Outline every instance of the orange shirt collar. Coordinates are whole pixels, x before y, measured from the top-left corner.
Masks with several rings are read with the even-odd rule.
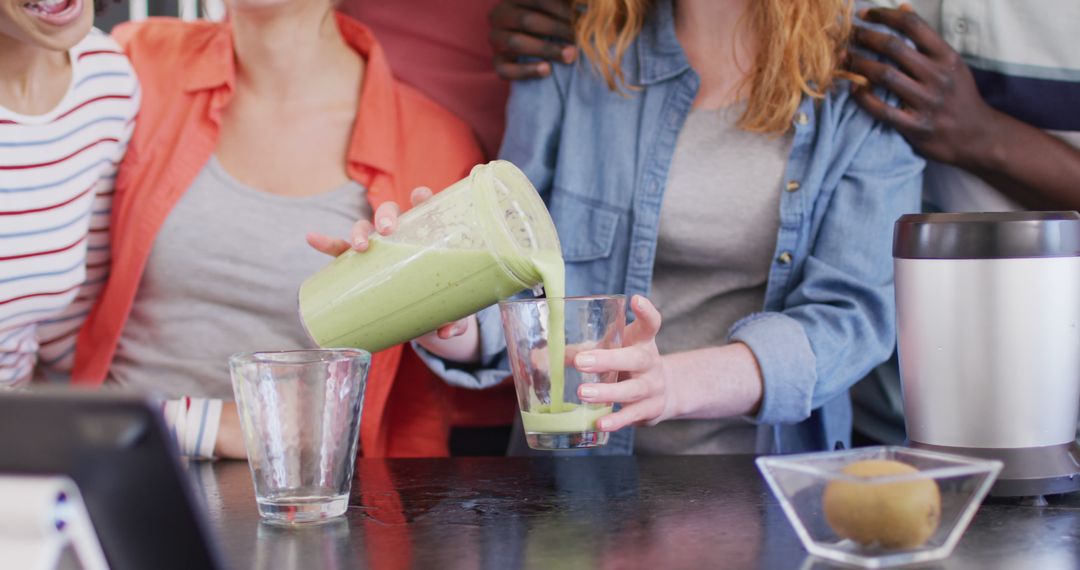
[[[366,61],[361,89],[359,110],[354,124],[348,158],[352,166],[364,169],[373,169],[392,176],[396,167],[397,131],[397,106],[394,79],[387,60],[381,47],[370,30],[358,22],[339,13],[335,13],[338,26],[347,44],[358,52]],[[226,105],[231,98],[236,75],[231,27],[227,22],[208,29],[205,38],[195,38],[189,43],[191,60],[186,67],[184,89],[188,92],[216,90],[211,112],[216,123],[218,111]]]

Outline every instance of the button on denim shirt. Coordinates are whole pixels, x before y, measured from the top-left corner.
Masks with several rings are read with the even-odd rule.
[[[892,354],[895,339],[891,243],[893,223],[901,214],[918,211],[923,163],[900,136],[859,109],[843,81],[824,100],[803,99],[792,123],[793,143],[780,192],[780,224],[762,311],[743,318],[729,330],[729,341],[746,343],[757,359],[764,381],[764,396],[755,419],[759,426],[758,453],[781,453],[828,449],[849,444],[852,414],[847,389]],[[522,168],[546,201],[559,233],[566,265],[567,295],[619,293],[649,295],[663,196],[675,143],[701,84],[676,38],[671,3],[658,2],[639,37],[621,61],[629,83],[637,87],[622,94],[612,92],[588,61],[554,66],[551,77],[515,83],[508,108],[508,123],[500,155]],[[483,369],[460,369],[428,358],[429,363],[451,383],[475,388],[493,384],[508,375],[497,307],[480,313]],[[616,454],[632,452],[632,429],[620,430],[599,453]],[[725,382],[723,371],[716,371],[715,383]]]

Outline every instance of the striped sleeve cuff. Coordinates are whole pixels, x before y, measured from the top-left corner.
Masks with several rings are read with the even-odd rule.
[[[188,417],[196,420],[189,419],[188,428],[185,440],[185,455],[190,457],[208,459],[213,458],[220,421],[223,400],[213,399],[192,398]]]
[[[164,413],[169,432],[181,455],[195,459],[213,459],[223,404],[222,400],[184,397],[179,399],[166,401],[164,408]]]

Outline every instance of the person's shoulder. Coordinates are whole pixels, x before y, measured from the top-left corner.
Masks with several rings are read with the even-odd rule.
[[[141,59],[150,58],[160,61],[178,58],[198,50],[204,46],[222,30],[222,24],[205,20],[195,21],[184,21],[177,18],[155,17],[143,21],[123,23],[112,30],[112,36],[130,57],[138,68]]]
[[[91,73],[107,72],[112,76],[128,75],[134,80],[134,72],[129,60],[119,45],[109,36],[96,28],[92,28],[89,34],[74,47],[71,52],[77,66],[84,68],[89,68]]]
[[[877,122],[857,102],[852,95],[852,89],[856,88],[856,83],[863,84],[866,80],[855,75],[844,73],[837,76],[832,87],[826,94],[819,107],[826,107],[829,113],[819,113],[826,119],[831,119],[840,130],[870,130]],[[880,32],[897,37],[911,45],[910,41],[890,28],[882,25],[866,21],[856,17],[852,25]],[[900,102],[893,93],[879,86],[871,86],[872,92],[889,105],[897,106]],[[852,45],[851,49],[860,55],[885,64],[892,65],[889,61],[878,54]],[[871,8],[881,3],[888,3],[883,0],[873,4],[864,0],[856,3],[856,8],[864,7]]]
[[[806,120],[801,118],[801,114],[811,114],[811,124],[817,135],[815,139],[821,142],[827,140],[831,143],[821,147],[839,153],[859,148],[874,132],[888,132],[892,130],[878,121],[858,103],[852,93],[852,89],[856,89],[855,81],[844,76],[836,79],[821,99],[815,99],[812,112],[802,104],[793,121],[793,128],[798,129]],[[873,93],[890,105],[896,105],[896,99],[890,92],[875,86],[869,86]]]
[[[151,18],[141,21],[122,24],[112,30],[112,37],[127,55],[144,91],[151,93],[167,92],[171,90],[198,64],[208,60],[202,56],[213,43],[214,39],[222,35],[223,27],[221,23],[206,21],[184,21],[174,18]]]
[[[125,46],[130,44],[154,46],[165,44],[172,44],[179,41],[191,40],[214,33],[222,28],[222,24],[218,22],[207,20],[186,21],[175,17],[151,17],[144,20],[133,22],[127,22],[120,24],[113,29],[112,36],[120,45]]]
[[[95,28],[71,50],[76,77],[74,92],[79,99],[85,101],[101,99],[111,99],[117,105],[127,104],[126,114],[133,117],[138,110],[140,97],[139,83],[134,69],[129,59],[118,44],[106,34]]]
[[[97,28],[91,28],[90,32],[73,48],[73,52],[77,57],[89,54],[101,54],[122,55],[123,52],[119,45],[108,35]]]

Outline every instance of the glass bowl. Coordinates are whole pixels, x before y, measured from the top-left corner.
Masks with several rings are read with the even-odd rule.
[[[883,446],[840,451],[757,458],[756,463],[809,554],[829,560],[869,568],[882,568],[939,560],[950,555],[1002,468],[1001,461],[977,459],[901,447]],[[904,463],[908,468],[880,463],[858,467],[866,477],[841,471],[854,463],[874,460]],[[883,470],[894,474],[870,475]]]

